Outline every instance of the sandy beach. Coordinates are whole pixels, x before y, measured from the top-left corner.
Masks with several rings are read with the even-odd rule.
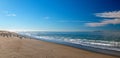
[[[51,43],[38,40],[32,39],[25,37],[23,37],[17,34],[12,32],[0,31],[0,58],[119,58],[119,57],[108,55],[97,53],[86,51],[84,50],[71,47],[58,44]]]

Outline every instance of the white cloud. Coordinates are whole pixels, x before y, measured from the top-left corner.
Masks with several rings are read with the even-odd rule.
[[[104,20],[100,22],[98,22],[86,23],[87,26],[93,27],[104,26],[110,24],[120,24],[120,19],[113,19],[111,20]]]
[[[103,26],[111,24],[120,24],[120,11],[112,11],[114,12],[110,12],[98,13],[94,14],[99,17],[107,18],[107,20],[105,19],[100,22],[96,22],[86,23],[87,26],[94,27]],[[111,18],[113,19],[110,19]]]
[[[120,18],[120,11],[111,11],[113,12],[109,12],[99,13],[94,14],[99,17],[110,18]]]
[[[16,16],[16,14],[8,14],[5,16]]]
[[[10,11],[1,11],[2,14],[6,16],[18,16],[16,14]]]

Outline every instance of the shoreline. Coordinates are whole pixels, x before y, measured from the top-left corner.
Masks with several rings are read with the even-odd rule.
[[[116,56],[102,54],[88,51],[72,47],[64,45],[58,44],[53,43],[40,40],[33,39],[28,37],[22,37],[19,35],[18,34],[9,32],[9,33],[7,32],[2,33],[0,33],[1,34],[0,37],[0,58],[120,58]],[[3,34],[6,35],[4,37]],[[10,35],[11,33],[11,37]]]
[[[98,48],[89,46],[85,46],[78,44],[71,43],[67,42],[56,41],[43,39],[38,39],[34,38],[34,39],[42,41],[51,43],[56,44],[67,46],[74,48],[85,50],[91,52],[96,53],[109,55],[114,56],[120,57],[120,51],[111,50]]]
[[[111,50],[98,48],[97,47],[87,46],[82,45],[78,44],[77,44],[66,42],[55,40],[51,40],[39,38],[31,37],[33,36],[27,36],[26,34],[26,38],[27,37],[38,40],[51,43],[56,44],[67,46],[79,49],[85,50],[91,52],[103,54],[114,56],[120,57],[120,51]],[[23,36],[25,36],[24,34]]]

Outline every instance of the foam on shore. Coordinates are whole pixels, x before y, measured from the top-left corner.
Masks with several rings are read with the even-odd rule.
[[[96,53],[83,50],[67,46],[56,44],[47,42],[39,41],[41,40],[30,39],[29,37],[25,37],[17,34],[13,32],[1,31],[0,32],[0,58],[117,58],[119,57],[107,55]]]

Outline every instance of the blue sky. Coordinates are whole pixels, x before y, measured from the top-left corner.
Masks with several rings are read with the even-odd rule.
[[[78,31],[95,30],[120,30],[120,1],[116,0],[0,0],[0,29],[3,30],[32,30],[49,31]]]

